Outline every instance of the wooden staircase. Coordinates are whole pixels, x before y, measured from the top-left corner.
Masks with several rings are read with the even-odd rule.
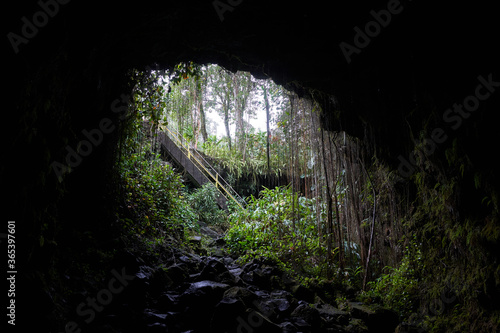
[[[157,131],[157,139],[164,151],[172,158],[177,165],[185,170],[192,182],[198,186],[202,186],[207,183],[213,183],[221,194],[218,198],[218,203],[221,208],[227,210],[227,200],[233,200],[240,208],[244,209],[243,205],[244,201],[238,194],[216,171],[203,157],[197,150],[188,146],[183,144],[178,135],[164,126],[160,126],[161,131]]]

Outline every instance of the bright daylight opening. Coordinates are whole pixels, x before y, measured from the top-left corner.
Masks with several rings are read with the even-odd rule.
[[[178,131],[182,131],[179,121],[180,112],[187,111],[195,114],[193,120],[198,121],[200,129],[204,127],[208,135],[213,135],[219,139],[230,136],[234,137],[238,130],[238,134],[256,134],[267,131],[267,123],[266,102],[269,109],[269,126],[271,130],[275,130],[278,122],[277,116],[284,107],[286,90],[269,79],[256,79],[248,72],[239,72],[233,73],[215,64],[203,65],[192,64],[193,72],[191,78],[188,73],[181,80],[174,74],[166,72],[162,74],[159,80],[166,92],[170,91],[170,98],[181,100],[181,104],[169,103],[164,111],[164,119],[169,125]],[[201,130],[196,131],[196,124],[194,129],[200,136],[197,141],[203,141]],[[226,130],[225,123],[227,119],[229,126],[229,134]],[[188,108],[184,110],[174,110],[175,107]],[[189,130],[193,131],[193,125],[189,124]],[[172,107],[169,111],[168,106]]]

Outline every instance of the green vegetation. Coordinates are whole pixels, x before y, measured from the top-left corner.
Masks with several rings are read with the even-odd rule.
[[[422,277],[417,295],[420,301],[420,313],[425,315],[423,325],[431,331],[437,332],[446,329],[492,332],[500,328],[500,310],[493,307],[491,297],[497,294],[496,288],[500,285],[500,272],[496,259],[498,239],[499,212],[496,200],[498,191],[481,180],[466,154],[459,148],[465,144],[457,138],[444,151],[444,159],[449,163],[445,167],[428,157],[417,160],[417,169],[412,179],[418,194],[415,200],[415,210],[407,225],[420,242],[423,261],[418,267],[419,273]],[[436,310],[435,305],[445,290],[451,290],[456,296],[456,301]],[[417,149],[424,150],[419,145]]]
[[[368,283],[369,290],[361,296],[366,301],[378,300],[383,302],[388,307],[398,312],[402,318],[407,318],[418,309],[418,290],[421,280],[420,274],[424,261],[419,246],[416,239],[412,239],[408,246],[406,246],[403,259],[397,268],[387,267],[383,268],[388,272],[379,277],[374,281]]]
[[[321,212],[316,212],[317,206],[315,200],[302,197],[298,197],[297,193],[293,194],[291,186],[272,189],[264,189],[261,193],[259,199],[252,196],[245,210],[239,210],[230,215],[229,219],[231,227],[226,236],[229,252],[242,256],[243,261],[262,256],[270,257],[290,269],[297,275],[305,277],[326,276],[326,270],[333,269],[332,262],[324,259],[328,257],[324,244],[318,236],[316,221],[316,214],[326,215],[323,208]],[[335,257],[335,252],[330,255]],[[292,209],[296,205],[296,210]]]
[[[188,196],[188,201],[195,212],[197,216],[197,220],[205,223],[220,226],[225,226],[226,222],[226,215],[224,211],[219,208],[217,202],[217,198],[221,195],[212,183],[207,183],[200,188],[193,191],[193,193]]]
[[[252,128],[251,132],[246,134],[247,148],[244,153],[242,150],[230,149],[226,138],[217,139],[215,136],[209,136],[207,140],[201,145],[200,149],[205,155],[209,156],[213,165],[220,170],[226,170],[232,179],[236,179],[249,176],[254,178],[258,175],[263,175],[268,172],[268,168],[266,160],[265,146],[266,138],[265,132],[253,133],[255,131]],[[279,168],[274,170],[282,170]],[[242,157],[245,153],[245,158]]]
[[[401,225],[406,228],[409,241],[402,240],[399,244],[405,248],[402,260],[392,267],[385,267],[383,273],[375,280],[368,284],[369,289],[360,296],[365,301],[379,301],[399,312],[402,319],[430,332],[464,331],[485,332],[497,331],[500,326],[500,311],[493,306],[492,295],[497,295],[496,287],[500,285],[500,270],[496,262],[494,253],[498,239],[498,207],[496,203],[497,193],[492,187],[481,181],[481,177],[474,170],[469,158],[459,148],[458,138],[444,151],[445,160],[449,163],[445,168],[422,153],[425,147],[419,146],[415,148],[421,152],[417,162],[417,170],[410,180],[415,189],[414,201]]]
[[[190,228],[195,228],[195,213],[186,200],[183,200],[183,186],[179,174],[174,173],[171,166],[163,162],[158,155],[150,153],[147,146],[137,150],[131,150],[127,152],[127,158],[122,161],[120,170],[123,194],[125,198],[125,204],[122,221],[124,227],[140,234],[154,234],[160,230],[168,231],[179,226]]]

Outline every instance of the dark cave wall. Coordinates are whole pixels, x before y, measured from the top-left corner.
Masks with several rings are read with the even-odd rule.
[[[377,145],[385,150],[390,161],[396,162],[405,142],[409,142],[407,122],[415,129],[434,111],[439,118],[444,110],[471,93],[475,87],[478,75],[487,75],[494,71],[495,53],[491,40],[494,24],[487,10],[457,4],[436,6],[421,2],[417,3],[401,1],[401,13],[392,16],[390,24],[381,30],[359,54],[353,54],[351,63],[347,63],[339,46],[340,41],[354,44],[355,26],[363,28],[366,23],[374,20],[369,11],[387,9],[388,1],[349,4],[340,3],[331,8],[316,4],[293,6],[279,2],[243,2],[232,11],[225,12],[222,23],[209,0],[192,3],[170,2],[155,5],[147,2],[140,6],[133,4],[107,5],[70,3],[60,6],[58,14],[26,45],[21,45],[19,54],[14,54],[5,39],[13,76],[21,87],[36,77],[51,80],[56,76],[48,69],[57,65],[64,80],[63,87],[76,96],[70,97],[72,107],[64,106],[75,124],[87,125],[94,116],[97,120],[114,99],[127,91],[125,74],[130,68],[151,66],[168,67],[182,60],[192,60],[203,63],[216,62],[230,69],[250,70],[256,76],[271,76],[274,80],[297,90],[300,94],[319,93],[334,95],[335,101],[323,96],[325,110],[333,116],[324,119],[324,126],[333,130],[341,129],[362,138],[368,126]],[[12,10],[7,31],[19,32],[22,23],[19,18],[24,15],[28,17],[41,8],[34,4]],[[89,93],[98,93],[96,105],[84,112],[76,111]],[[13,89],[22,96],[24,89]],[[38,68],[46,68],[46,73],[38,72]],[[45,89],[59,89],[46,84]],[[38,94],[47,97],[47,91]]]

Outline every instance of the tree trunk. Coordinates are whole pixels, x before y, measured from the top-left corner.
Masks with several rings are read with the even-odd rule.
[[[232,143],[229,125],[229,100],[226,100],[226,103],[224,107],[224,123],[226,131],[226,134],[228,138],[229,149],[231,150],[232,148]]]
[[[267,132],[266,149],[267,163],[268,173],[270,173],[270,135],[271,137],[270,128],[270,109],[268,97],[266,84],[264,82],[263,89],[264,99],[266,111],[266,128]]]
[[[328,172],[324,138],[324,131],[322,128],[321,133],[321,142],[323,157],[323,166],[326,184],[327,213],[327,233],[328,231],[327,240],[327,252],[328,250],[327,258],[328,262],[333,260],[332,255],[332,245],[333,223],[333,208],[332,197],[329,184],[328,177]],[[331,271],[328,268],[327,273],[327,279],[331,279],[332,277]]]
[[[368,251],[365,268],[365,273],[364,275],[362,289],[365,290],[367,281],[367,278],[369,270],[369,265],[371,254],[371,252],[373,241],[374,230],[376,213],[376,193],[375,188],[371,180],[371,178],[366,169],[363,162],[358,158],[359,163],[361,164],[364,170],[372,188],[373,196],[373,205],[372,220],[370,234],[370,238]]]
[[[334,189],[333,189],[335,205],[335,210],[337,221],[338,244],[339,252],[339,267],[343,270],[345,266],[345,249],[344,245],[341,224],[342,226],[342,221],[340,217],[338,200],[337,191],[337,185],[339,178],[340,172],[334,177]],[[335,165],[339,171],[340,171],[339,164],[340,166],[339,157],[339,151],[334,143],[336,150],[335,158],[331,165]],[[332,144],[332,139],[329,135],[329,144],[330,152],[333,153]],[[334,174],[333,171],[332,169],[332,174]]]
[[[247,106],[247,102],[252,90],[252,85],[251,76],[249,73],[241,72],[236,72],[233,77],[233,96],[235,112],[235,118],[236,128],[235,139],[236,145],[242,152],[245,148],[245,142],[246,132],[244,120],[245,111]]]
[[[290,136],[290,142],[291,152],[290,150],[291,155],[290,160],[292,180],[291,185],[292,183],[292,220],[293,230],[295,231],[296,226],[295,211],[295,165],[296,167],[295,160],[295,149],[296,147],[294,139],[293,141],[294,135],[292,134],[296,132],[293,114],[294,108],[294,102],[293,98],[290,98]]]
[[[242,108],[240,104],[240,83],[241,85],[240,78],[240,73],[238,72],[233,75],[233,86],[232,84],[233,92],[232,90],[233,95],[235,118],[235,126],[236,124],[235,133],[235,144],[237,148],[241,150],[242,146],[241,144],[242,140],[243,122],[243,112]]]
[[[200,129],[202,137],[204,142],[206,142],[208,138],[208,136],[206,128],[206,121],[205,112],[203,106],[203,93],[201,84],[201,80],[198,76],[196,79],[196,92],[198,108],[200,119],[201,125],[200,123],[201,128]]]

